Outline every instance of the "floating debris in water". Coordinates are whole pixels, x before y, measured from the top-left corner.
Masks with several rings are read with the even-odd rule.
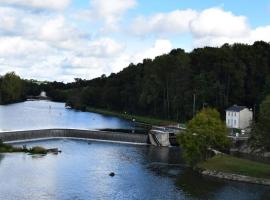
[[[114,171],[113,173],[112,171],[109,175],[109,176],[114,177],[115,175]]]

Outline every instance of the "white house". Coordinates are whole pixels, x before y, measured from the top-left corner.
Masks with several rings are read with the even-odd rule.
[[[250,126],[253,118],[253,112],[246,107],[244,106],[239,106],[235,105],[233,106],[232,106],[226,110],[226,124],[228,128],[246,129],[247,128]]]

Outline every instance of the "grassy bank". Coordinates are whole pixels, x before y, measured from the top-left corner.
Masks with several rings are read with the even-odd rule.
[[[129,120],[131,120],[135,119],[137,123],[138,122],[153,125],[159,125],[157,126],[168,125],[173,125],[178,123],[174,121],[164,120],[151,117],[142,116],[127,114],[113,111],[109,111],[104,109],[97,109],[88,107],[87,106],[86,111],[91,112],[98,113],[100,114],[113,116]]]
[[[235,157],[226,155],[218,155],[204,162],[202,162],[197,165],[198,168],[214,171],[229,173],[248,176],[252,177],[270,179],[270,164],[266,164],[248,160]]]

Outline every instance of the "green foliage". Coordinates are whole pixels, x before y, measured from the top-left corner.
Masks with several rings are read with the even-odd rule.
[[[20,77],[18,76],[13,72],[9,73],[8,73],[2,77],[1,76],[0,87],[0,104],[5,104],[15,102],[20,100],[24,98],[24,84]]]
[[[179,135],[178,140],[180,145],[183,149],[183,155],[185,159],[191,166],[195,166],[197,163],[206,159],[210,156],[210,149],[213,149],[222,151],[226,149],[229,145],[229,141],[227,137],[227,130],[225,125],[220,118],[220,114],[215,109],[207,108],[200,112],[188,123],[186,131],[183,134]]]
[[[270,149],[270,95],[268,95],[261,104],[260,107],[260,111],[257,122],[255,124],[254,122],[252,128],[252,132],[251,141],[250,139],[251,145],[255,148],[259,148],[264,151],[269,151]]]
[[[13,72],[11,72],[4,75],[5,76],[0,76],[0,104],[6,104],[19,102],[25,100],[27,96],[37,96],[42,92],[40,91],[45,90],[45,86],[39,82],[35,80],[24,80],[22,79]]]

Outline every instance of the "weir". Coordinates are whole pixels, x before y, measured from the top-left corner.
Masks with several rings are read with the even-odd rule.
[[[4,132],[0,132],[0,139],[4,142],[13,142],[24,140],[44,139],[49,138],[57,138],[61,137],[66,138],[76,138],[87,139],[100,140],[109,141],[134,143],[143,144],[148,144],[148,135],[132,133],[109,132],[104,131],[92,130],[88,130],[68,129],[47,129],[43,130],[34,130],[20,131]]]

